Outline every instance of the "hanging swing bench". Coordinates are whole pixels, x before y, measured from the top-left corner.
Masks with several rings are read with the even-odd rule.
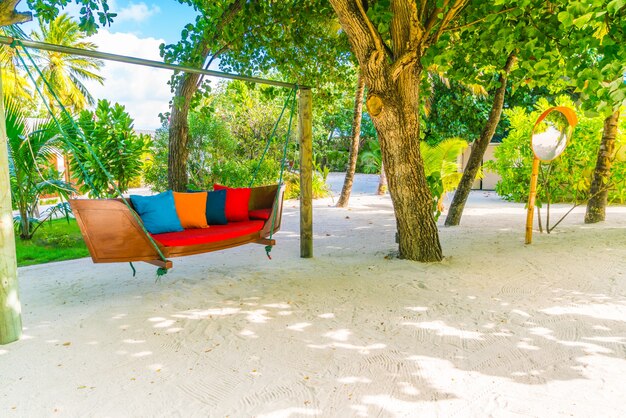
[[[18,47],[23,51],[53,97],[85,149],[91,153],[97,168],[103,172],[119,197],[115,199],[70,199],[69,202],[93,261],[97,263],[130,262],[134,273],[132,262],[142,261],[158,266],[157,275],[165,274],[172,266],[171,258],[210,252],[252,243],[263,244],[269,259],[271,249],[276,243],[272,235],[279,230],[281,225],[284,190],[283,179],[292,124],[295,109],[297,85],[286,85],[291,88],[278,119],[269,137],[249,185],[250,195],[248,206],[248,219],[210,227],[155,234],[149,233],[129,199],[123,196],[112,176],[103,163],[94,152],[86,138],[56,95],[50,84],[20,39],[11,39],[10,46],[16,49],[17,54],[59,130],[61,138],[71,151],[77,151],[69,136],[67,130],[52,111]],[[252,187],[257,174],[273,140],[280,122],[288,106],[290,113],[282,154],[279,182],[273,185]],[[77,160],[88,186],[93,186],[83,164]],[[261,81],[285,87],[285,83]],[[81,154],[74,152],[74,159]],[[230,78],[244,78],[230,75]],[[211,70],[202,72],[212,74]],[[162,67],[166,65],[155,63]]]
[[[208,228],[200,229],[188,229],[181,232],[172,232],[153,235],[147,232],[137,214],[120,199],[71,199],[70,204],[94,263],[132,262],[143,261],[167,270],[173,266],[169,258],[178,257],[216,251],[251,243],[256,243],[271,247],[277,244],[271,236],[280,229],[281,224],[284,187],[272,186],[251,187],[249,211],[251,217],[250,221],[232,222],[225,225],[212,225]]]

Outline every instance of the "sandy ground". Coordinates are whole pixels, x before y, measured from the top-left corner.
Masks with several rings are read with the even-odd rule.
[[[626,408],[626,207],[611,207],[606,224],[583,225],[583,209],[577,210],[552,234],[536,234],[533,246],[523,245],[524,205],[502,202],[493,193],[473,192],[460,228],[439,228],[446,259],[434,265],[385,258],[394,248],[394,216],[389,198],[367,194],[377,187],[372,177],[361,177],[350,209],[336,209],[329,198],[315,202],[315,259],[299,259],[297,202],[288,202],[273,261],[266,260],[262,246],[251,246],[175,260],[173,271],[156,283],[153,266],[140,265],[134,279],[127,264],[94,265],[87,259],[19,269],[24,326],[23,340],[0,347],[0,417],[249,417],[529,417],[624,417]],[[331,176],[331,184],[337,189],[338,176]],[[557,207],[552,217],[566,209]]]

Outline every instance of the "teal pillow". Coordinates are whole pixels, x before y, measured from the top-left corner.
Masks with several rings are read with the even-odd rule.
[[[210,225],[224,225],[228,223],[225,212],[226,200],[226,189],[221,189],[223,190],[207,191],[206,215],[207,223]],[[200,190],[193,190],[189,189],[188,192],[191,193],[204,192]]]
[[[150,196],[131,195],[130,198],[134,208],[141,218],[147,231],[152,234],[157,234],[169,232],[179,232],[184,230],[177,215],[172,191],[167,191],[156,195]]]
[[[210,225],[224,225],[228,223],[225,213],[226,195],[226,189],[223,190],[209,191],[207,196],[206,213],[207,223]]]

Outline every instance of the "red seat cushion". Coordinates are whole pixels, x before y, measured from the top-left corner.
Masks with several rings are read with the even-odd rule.
[[[272,213],[272,209],[270,208],[266,208],[268,209],[258,209],[249,211],[248,215],[250,219],[266,220],[270,219]]]
[[[198,229],[188,229],[181,232],[176,232],[157,234],[151,236],[163,245],[168,247],[181,246],[186,246],[217,242],[250,234],[260,231],[263,227],[265,221],[259,220],[251,220],[253,221],[234,222],[223,225],[211,225],[210,228]]]

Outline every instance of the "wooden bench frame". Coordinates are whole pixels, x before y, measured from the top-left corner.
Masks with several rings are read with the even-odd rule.
[[[142,227],[140,218],[120,199],[69,199],[70,204],[94,263],[132,262],[143,261],[167,269],[172,268],[173,263],[169,260],[162,260]],[[284,187],[272,186],[251,187],[249,210],[265,209],[272,208],[271,215],[260,231],[222,241],[185,246],[165,246],[156,241],[161,252],[166,258],[186,256],[225,249],[251,243],[275,246],[275,240],[269,238],[270,234],[278,231],[281,227]],[[271,232],[274,217],[274,228]],[[279,196],[275,198],[278,190]]]

